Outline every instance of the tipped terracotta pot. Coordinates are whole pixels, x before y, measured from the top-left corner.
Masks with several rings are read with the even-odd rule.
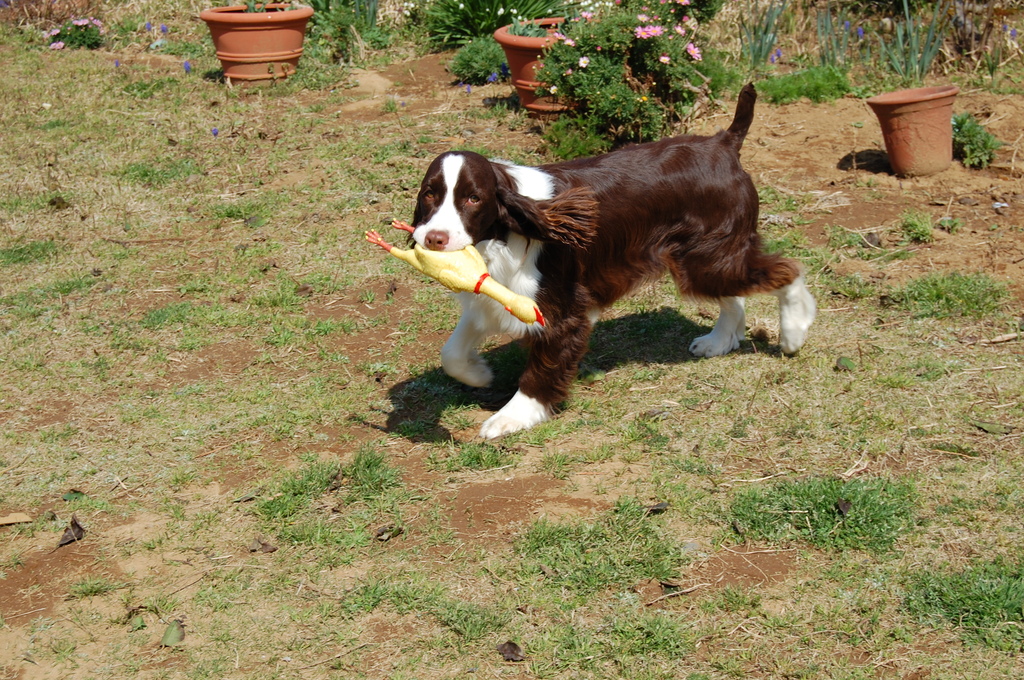
[[[266,12],[247,12],[244,5],[213,8],[200,12],[200,17],[209,27],[216,51],[226,78],[245,81],[287,77],[295,71],[303,51],[302,46],[307,22],[315,11],[309,7],[297,7],[284,3],[272,3],[265,6]]]
[[[552,96],[537,96],[536,91],[545,84],[536,79],[536,73],[544,49],[555,41],[553,34],[555,30],[564,20],[563,18],[543,18],[531,22],[548,29],[548,36],[542,37],[515,36],[508,33],[509,26],[499,28],[493,35],[495,39],[503,48],[510,72],[511,81],[517,92],[521,105],[533,114],[558,114],[566,109]]]
[[[890,164],[895,174],[906,177],[931,175],[947,169],[952,161],[952,107],[959,88],[952,85],[911,89],[887,93],[866,100],[879,120]]]

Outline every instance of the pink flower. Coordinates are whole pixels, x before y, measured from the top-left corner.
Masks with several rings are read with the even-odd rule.
[[[50,44],[49,48],[52,50],[60,50],[65,47],[65,43],[61,41],[57,41]]]
[[[566,37],[564,40],[564,44],[571,47],[575,47],[576,43],[573,39]]]
[[[580,15],[583,19],[588,21],[593,18],[594,14],[595,13],[591,12],[584,11],[580,13]]]
[[[659,25],[649,25],[647,26],[640,26],[636,28],[634,32],[636,37],[640,39],[646,39],[661,36],[664,32],[664,28]]]
[[[564,76],[568,76],[572,75],[573,71],[573,70],[571,67],[564,72]]]
[[[689,43],[686,48],[688,53],[694,60],[698,61],[702,61],[702,55],[700,49],[692,43]]]
[[[73,25],[78,26],[85,26],[89,24],[90,23],[88,19],[82,18],[81,19],[77,19],[72,21]]]
[[[679,25],[675,25],[677,26],[674,26],[674,30],[677,34],[681,36],[685,36],[686,34],[686,30],[683,26]]]
[[[675,0],[678,4],[686,6],[690,5],[690,0]]]
[[[637,20],[641,22],[648,22],[650,21],[650,17],[645,14],[641,14],[637,15]]]
[[[670,59],[669,55],[665,54],[663,54],[659,57],[659,61],[664,64],[666,64],[670,63]]]
[[[585,68],[589,65],[590,61],[589,57],[585,56],[580,57],[580,58],[578,63],[580,68]]]

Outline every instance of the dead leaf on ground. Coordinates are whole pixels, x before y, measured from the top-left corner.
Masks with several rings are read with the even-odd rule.
[[[848,500],[840,498],[836,503],[836,507],[841,517],[846,517],[849,513],[852,508],[852,503]]]
[[[649,515],[655,514],[659,514],[666,511],[669,507],[669,502],[659,502],[659,503],[645,507],[645,513]]]
[[[77,541],[82,540],[86,532],[77,519],[76,514],[73,514],[69,525],[65,530],[59,542],[57,547],[61,547]]]
[[[497,645],[496,649],[500,652],[506,661],[519,662],[525,660],[522,648],[519,645],[512,641],[507,641],[507,642]]]
[[[375,537],[377,541],[384,542],[388,541],[392,538],[399,536],[404,532],[404,528],[393,524],[389,524],[378,528],[375,532]]]
[[[984,421],[971,421],[971,424],[987,433],[997,435],[1004,435],[1009,434],[1015,429],[1011,426],[999,423]]]
[[[255,537],[248,547],[250,552],[254,552],[271,553],[277,551],[278,547],[268,542],[261,537]]]
[[[183,642],[185,635],[183,624],[180,620],[172,620],[162,636],[160,643],[160,647],[169,647],[178,645]]]

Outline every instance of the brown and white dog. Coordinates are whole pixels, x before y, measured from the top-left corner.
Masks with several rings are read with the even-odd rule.
[[[796,353],[804,343],[817,308],[795,261],[763,253],[757,232],[759,198],[749,175],[740,167],[739,151],[753,118],[756,92],[751,84],[741,90],[731,127],[710,137],[683,136],[623,148],[595,157],[528,168],[462,151],[445,152],[431,163],[421,185],[414,214],[412,238],[424,248],[453,251],[475,243],[486,261],[492,277],[514,291],[537,300],[547,324],[526,326],[489,298],[461,292],[462,317],[440,354],[446,373],[470,386],[485,387],[492,381],[492,372],[477,351],[485,337],[502,333],[528,339],[532,348],[515,397],[484,423],[479,435],[491,439],[545,422],[567,396],[600,311],[641,284],[669,271],[682,294],[719,301],[720,315],[711,333],[694,339],[689,348],[695,356],[712,357],[736,350],[745,334],[744,296],[767,292],[779,298],[780,344],[784,354]]]

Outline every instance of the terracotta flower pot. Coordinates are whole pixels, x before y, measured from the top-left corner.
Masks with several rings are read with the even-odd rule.
[[[309,6],[290,9],[291,5],[283,3],[266,4],[266,12],[247,12],[244,5],[213,8],[201,12],[200,17],[209,27],[218,58],[221,62],[225,77],[234,80],[256,80],[286,77],[295,71],[303,51],[302,46],[307,22],[314,12]]]
[[[545,37],[532,37],[509,35],[507,26],[500,28],[493,33],[495,40],[503,47],[510,72],[511,81],[517,92],[521,105],[533,114],[555,114],[564,111],[565,107],[557,102],[556,98],[552,96],[537,97],[536,90],[545,85],[536,80],[535,72],[539,65],[543,50],[555,40],[552,34],[555,28],[563,22],[564,18],[535,19],[532,23],[548,28],[549,35]]]
[[[941,172],[950,166],[952,159],[952,104],[960,88],[951,85],[897,91],[870,98],[866,101],[878,117],[891,167],[896,174],[902,176],[924,176]]]

